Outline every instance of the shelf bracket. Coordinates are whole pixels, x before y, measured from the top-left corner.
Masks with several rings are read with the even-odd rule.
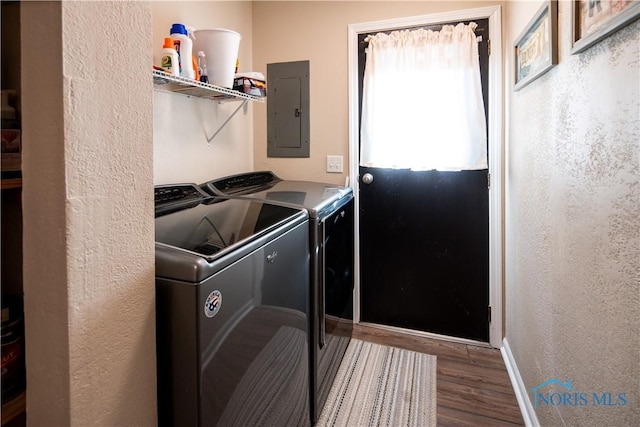
[[[240,109],[244,107],[246,111],[248,101],[264,102],[264,96],[261,97],[247,94],[242,92],[201,82],[186,78],[172,75],[154,67],[153,72],[153,78],[154,88],[160,91],[170,92],[184,95],[210,99],[216,101],[220,104],[227,101],[243,101],[214,133],[211,137],[207,137],[205,129],[205,136],[207,140],[207,147],[210,147],[211,142],[237,113]]]
[[[247,105],[248,100],[243,100],[243,101],[233,112],[220,126],[216,131],[211,137],[207,137],[207,147],[209,148],[212,140],[217,136],[226,125],[236,114],[239,110]]]

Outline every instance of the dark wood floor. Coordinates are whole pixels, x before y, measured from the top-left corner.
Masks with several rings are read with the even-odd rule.
[[[429,354],[437,357],[437,426],[511,426],[524,424],[500,351],[495,349],[421,337],[412,334],[391,332],[380,328],[356,324],[353,337],[362,340]]]

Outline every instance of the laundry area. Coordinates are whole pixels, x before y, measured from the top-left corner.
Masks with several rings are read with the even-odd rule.
[[[203,20],[173,22],[172,8],[162,3],[154,4],[154,38],[167,29],[161,51],[155,48],[154,59],[154,153],[157,359],[159,424],[168,426],[316,425],[352,337],[354,285],[354,199],[342,166],[328,180],[282,179],[278,173],[293,177],[286,165],[310,159],[309,110],[309,60],[273,63],[254,71],[243,28],[201,28]],[[277,174],[272,170],[256,171],[251,161],[253,118],[268,113],[268,159],[282,163]],[[211,5],[195,6],[209,10]]]
[[[484,425],[637,425],[640,415],[635,397],[640,327],[637,293],[638,225],[638,98],[638,2],[442,1],[2,1],[3,166],[2,171],[2,427],[33,425],[237,426]],[[435,75],[387,73],[383,67],[401,65],[392,55],[370,59],[391,44],[397,54],[405,37],[432,42],[447,53],[449,42],[463,41],[465,74],[434,69]],[[554,404],[568,386],[576,396],[597,394],[597,405]],[[372,82],[381,75],[402,80],[385,79],[384,102]],[[433,64],[418,49],[407,63]],[[469,117],[443,113],[459,106]]]

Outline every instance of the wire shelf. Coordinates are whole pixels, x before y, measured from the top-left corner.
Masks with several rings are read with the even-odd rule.
[[[153,80],[155,88],[158,90],[182,94],[184,95],[210,99],[221,102],[230,101],[249,100],[259,102],[264,102],[264,98],[246,94],[241,92],[178,76],[175,76],[159,70],[153,69]]]

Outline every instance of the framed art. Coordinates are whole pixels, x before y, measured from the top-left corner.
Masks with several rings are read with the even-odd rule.
[[[636,0],[577,0],[572,2],[573,34],[573,46],[571,51],[572,55],[583,51],[640,17],[640,1]]]
[[[514,44],[515,62],[515,69],[514,90],[519,90],[546,72],[558,63],[557,30],[557,1],[545,1],[527,25]]]

